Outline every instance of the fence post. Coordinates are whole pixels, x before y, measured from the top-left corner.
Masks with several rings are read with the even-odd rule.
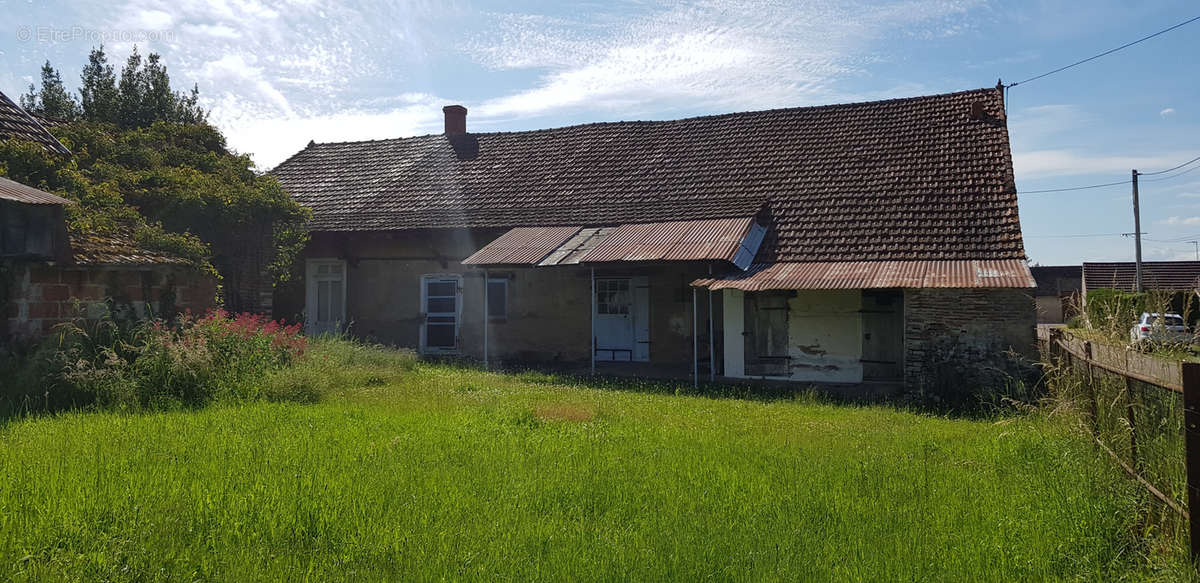
[[[1187,500],[1190,518],[1189,523],[1190,553],[1194,565],[1200,562],[1200,363],[1186,363],[1181,363],[1181,373],[1183,388],[1186,474],[1187,480]]]
[[[1091,424],[1093,434],[1097,434],[1099,425],[1097,400],[1096,396],[1095,377],[1095,368],[1093,364],[1094,358],[1093,345],[1091,341],[1085,341],[1085,352],[1087,359],[1087,369],[1088,373],[1087,377],[1088,389],[1087,394],[1090,401]]]
[[[1127,407],[1127,419],[1130,430],[1130,447],[1131,465],[1138,474],[1141,475],[1141,466],[1138,454],[1137,437],[1137,432],[1135,424],[1135,414],[1133,398],[1132,394],[1134,381],[1129,376],[1123,376]]]

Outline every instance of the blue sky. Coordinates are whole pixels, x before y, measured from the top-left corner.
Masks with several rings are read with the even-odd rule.
[[[309,142],[385,138],[441,131],[441,105],[458,102],[469,108],[468,127],[474,131],[533,129],[593,121],[670,118],[743,110],[810,105],[947,92],[1018,81],[1147,35],[1200,13],[1194,0],[1149,2],[956,0],[852,2],[722,0],[690,3],[645,1],[542,2],[239,0],[113,0],[108,2],[0,0],[0,90],[16,98],[49,58],[73,89],[90,46],[103,41],[114,61],[121,62],[133,46],[163,54],[177,85],[198,83],[206,105],[235,148],[252,155],[261,168],[270,168]],[[1033,190],[1110,182],[1128,178],[1131,169],[1158,171],[1200,155],[1200,21],[1121,52],[1009,91],[1009,125],[1019,190]],[[1132,259],[1133,243],[1119,233],[1133,231],[1128,186],[1019,197],[1028,256],[1042,265]],[[1146,260],[1195,258],[1190,240],[1200,240],[1200,174],[1141,184]]]

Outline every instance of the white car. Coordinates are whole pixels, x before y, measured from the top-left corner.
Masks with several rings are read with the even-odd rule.
[[[1192,337],[1182,316],[1174,313],[1144,313],[1130,330],[1131,342],[1136,343],[1148,341],[1157,342],[1182,343],[1191,342]]]

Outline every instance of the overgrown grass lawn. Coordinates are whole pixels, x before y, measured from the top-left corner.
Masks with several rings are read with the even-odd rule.
[[[656,386],[592,388],[540,375],[501,375],[405,360],[343,343],[325,343],[301,366],[272,381],[325,395],[316,404],[250,403],[155,414],[76,413],[8,422],[0,431],[0,577],[27,579],[226,581],[241,580],[555,580],[1000,581],[1113,579],[1132,568],[1133,487],[1080,437],[1039,417],[986,421],[951,420],[877,407],[833,406],[805,398],[770,401],[677,395]]]

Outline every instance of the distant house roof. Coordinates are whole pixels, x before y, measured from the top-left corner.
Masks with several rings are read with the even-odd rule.
[[[0,200],[7,200],[25,204],[40,205],[63,205],[72,203],[68,199],[40,190],[0,176]]]
[[[1082,265],[1070,265],[1066,266],[1034,266],[1029,269],[1037,284],[1036,296],[1058,296],[1066,292],[1077,292],[1081,290],[1082,280]]]
[[[36,119],[16,104],[0,91],[0,140],[15,138],[34,142],[39,144],[48,151],[69,155],[70,151],[56,138],[46,130],[44,126]]]
[[[1200,289],[1200,261],[1157,261],[1155,262],[1143,262],[1143,285],[1145,289],[1172,290],[1187,290]],[[1083,263],[1082,268],[1084,285],[1087,290],[1101,289],[1105,288],[1131,292],[1136,290],[1136,265],[1132,262],[1097,262],[1095,263]]]
[[[488,228],[587,226],[733,218],[753,215],[765,204],[770,214],[770,230],[760,252],[759,261],[995,260],[1024,258],[1002,94],[997,88],[854,104],[769,110],[666,121],[599,123],[535,131],[436,135],[376,141],[312,144],[271,171],[292,196],[315,212],[310,228],[319,232],[455,227]]]
[[[131,234],[123,233],[104,235],[71,233],[70,240],[74,263],[78,265],[99,266],[148,266],[168,264],[189,264],[186,259],[166,253],[147,250],[138,245]]]

